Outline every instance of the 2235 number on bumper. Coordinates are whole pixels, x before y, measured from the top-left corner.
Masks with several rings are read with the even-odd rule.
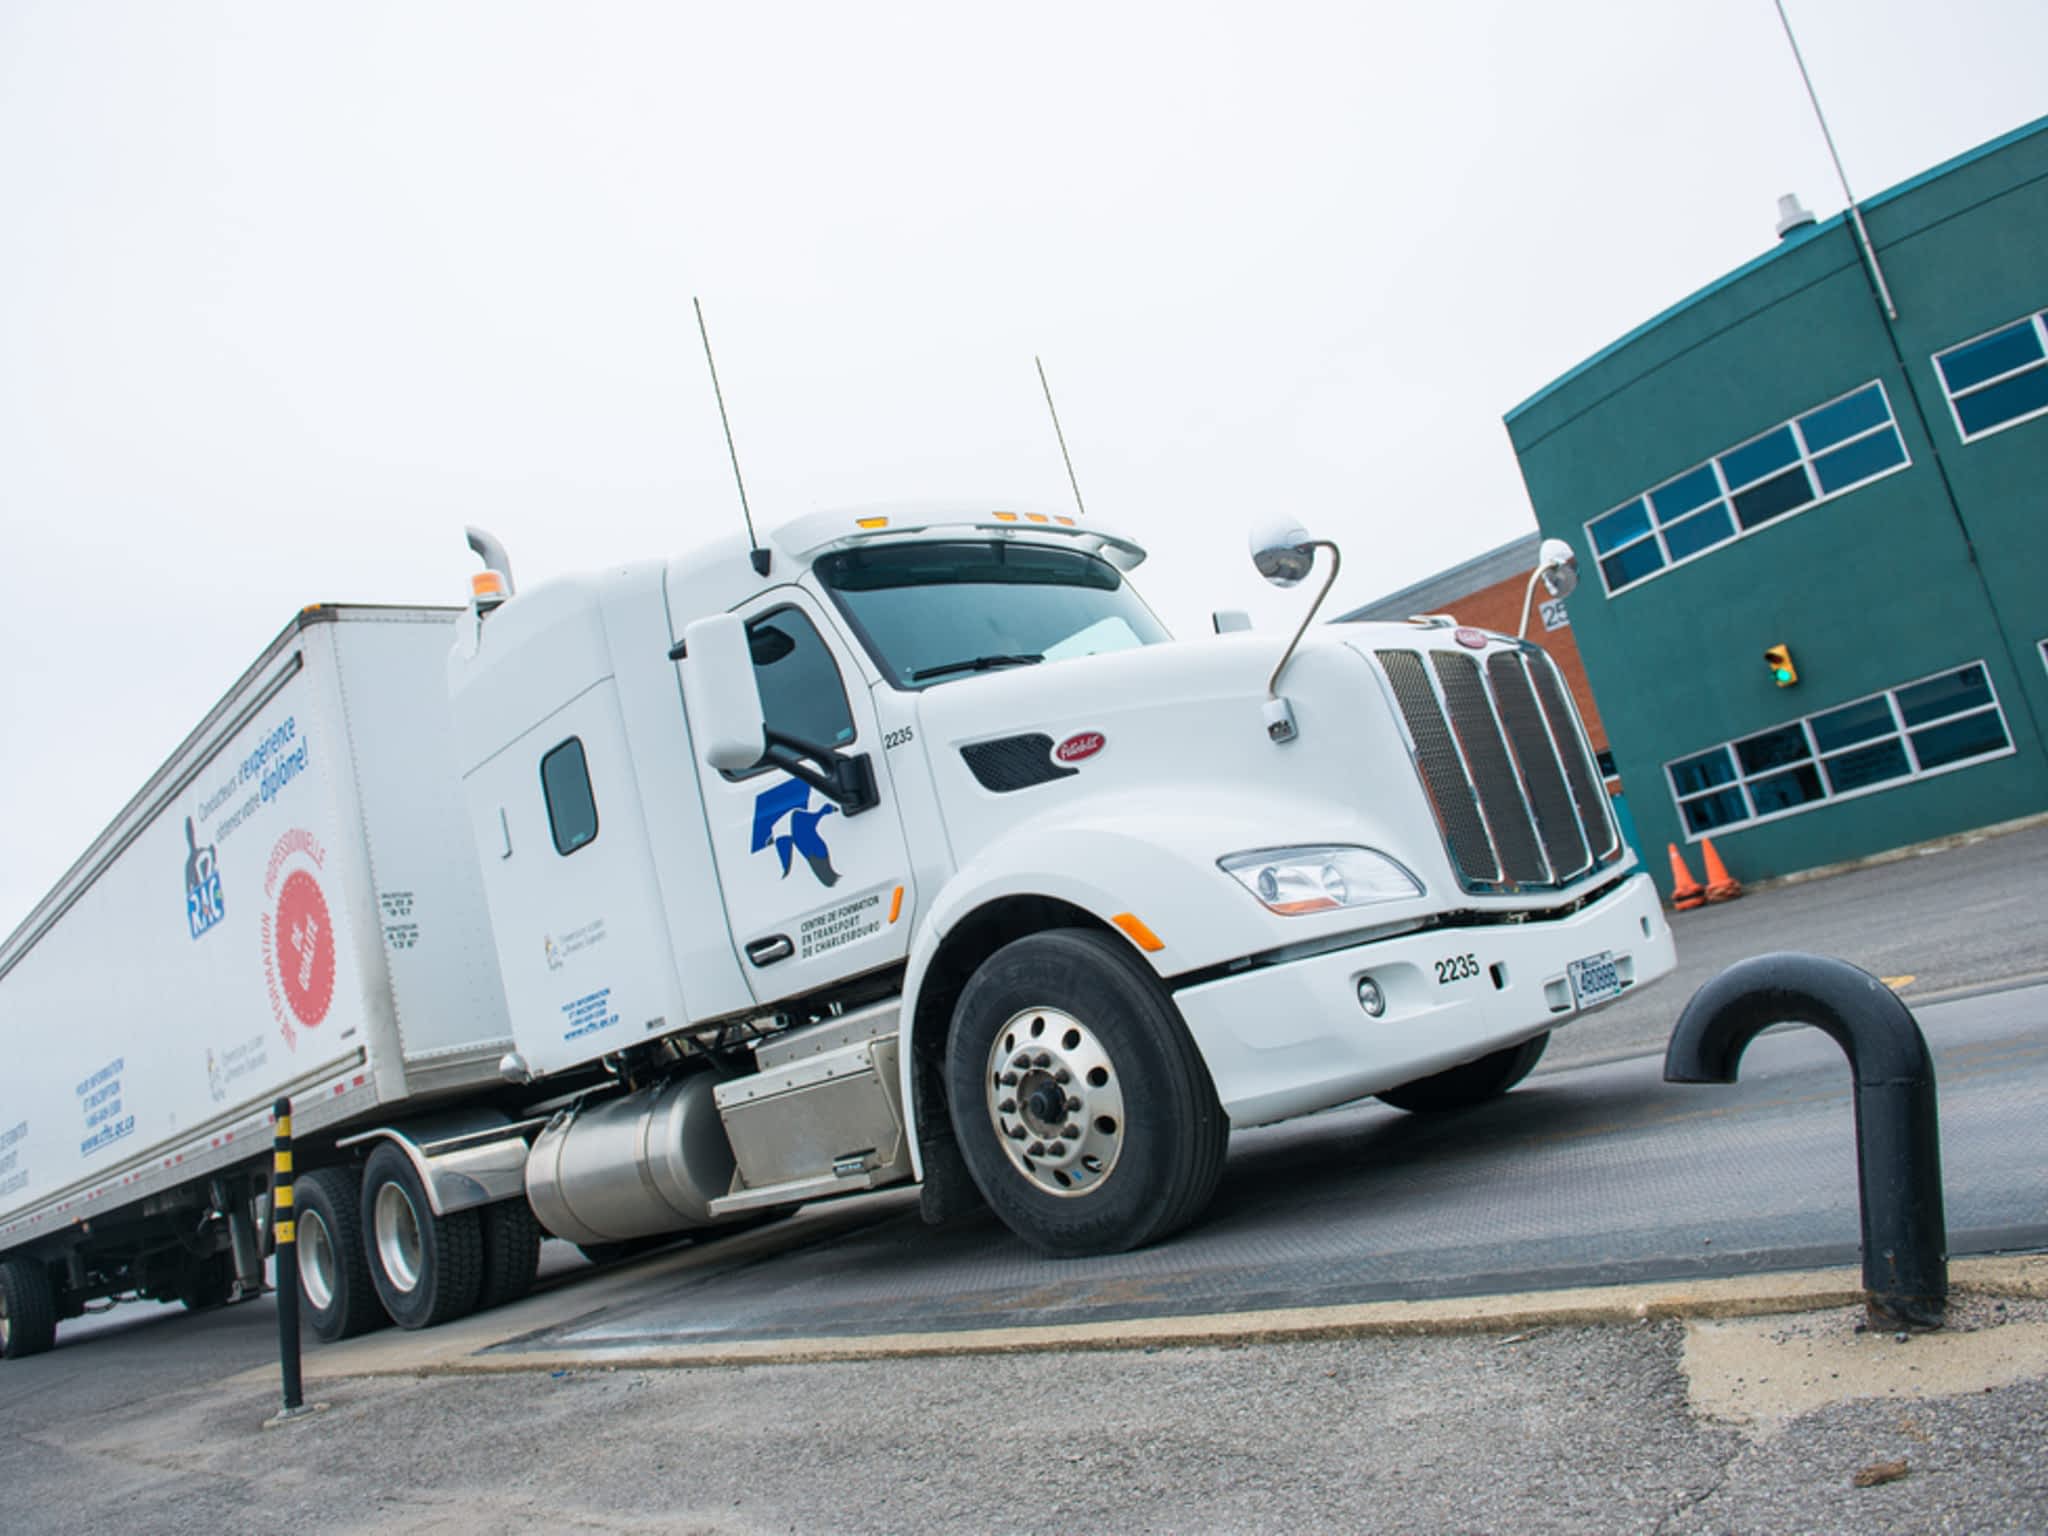
[[[1567,972],[1575,1009],[1583,1010],[1618,996],[1623,986],[1611,950],[1569,962]]]

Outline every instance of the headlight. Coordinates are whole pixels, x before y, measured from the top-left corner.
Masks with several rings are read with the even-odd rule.
[[[1312,846],[1247,851],[1219,859],[1219,865],[1273,913],[1297,915],[1371,905],[1423,895],[1421,883],[1396,861],[1370,849],[1348,846]]]

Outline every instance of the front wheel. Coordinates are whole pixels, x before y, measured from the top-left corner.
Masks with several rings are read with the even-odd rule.
[[[1001,948],[972,975],[956,1006],[947,1044],[948,1100],[958,1144],[979,1189],[1006,1225],[1033,1246],[1057,1257],[1121,1252],[1159,1240],[1193,1220],[1211,1197],[1222,1168],[1229,1128],[1204,1064],[1167,993],[1121,940],[1096,931],[1069,929],[1031,935]]]
[[[436,1217],[412,1162],[402,1149],[386,1140],[372,1153],[365,1167],[362,1196],[362,1223],[368,1238],[368,1266],[378,1296],[391,1319],[407,1330],[431,1327],[466,1315],[475,1309],[481,1292],[484,1250],[479,1210],[472,1209]]]
[[[1378,1097],[1389,1105],[1414,1113],[1434,1113],[1464,1109],[1503,1095],[1529,1074],[1544,1053],[1550,1035],[1546,1032],[1531,1039],[1441,1072],[1380,1093]]]

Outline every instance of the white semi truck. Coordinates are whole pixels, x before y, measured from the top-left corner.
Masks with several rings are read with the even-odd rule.
[[[1158,1240],[1198,1216],[1218,1180],[1229,1132],[1375,1094],[1410,1111],[1456,1109],[1504,1092],[1532,1068],[1552,1029],[1672,968],[1670,931],[1615,822],[1570,696],[1541,650],[1438,619],[1172,641],[1124,578],[1142,549],[1080,517],[945,507],[813,514],[770,538],[513,590],[503,550],[472,532],[487,567],[465,609],[312,607],[299,614],[0,950],[0,1353],[34,1354],[91,1301],[132,1294],[208,1305],[263,1286],[272,1100],[295,1101],[299,1275],[313,1331],[332,1340],[385,1322],[425,1327],[524,1292],[544,1230],[601,1254],[664,1234],[721,1228],[826,1197],[916,1182],[932,1221],[984,1202],[1023,1240],[1052,1255],[1106,1253]],[[1298,580],[1316,546],[1294,529],[1257,552],[1269,575]]]

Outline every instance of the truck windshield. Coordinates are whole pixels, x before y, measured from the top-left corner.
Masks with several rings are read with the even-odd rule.
[[[918,688],[1000,667],[1025,665],[1163,642],[1170,637],[1111,564],[1083,551],[1001,541],[966,541],[857,548],[828,554],[817,562],[816,571],[889,679],[899,688]]]

